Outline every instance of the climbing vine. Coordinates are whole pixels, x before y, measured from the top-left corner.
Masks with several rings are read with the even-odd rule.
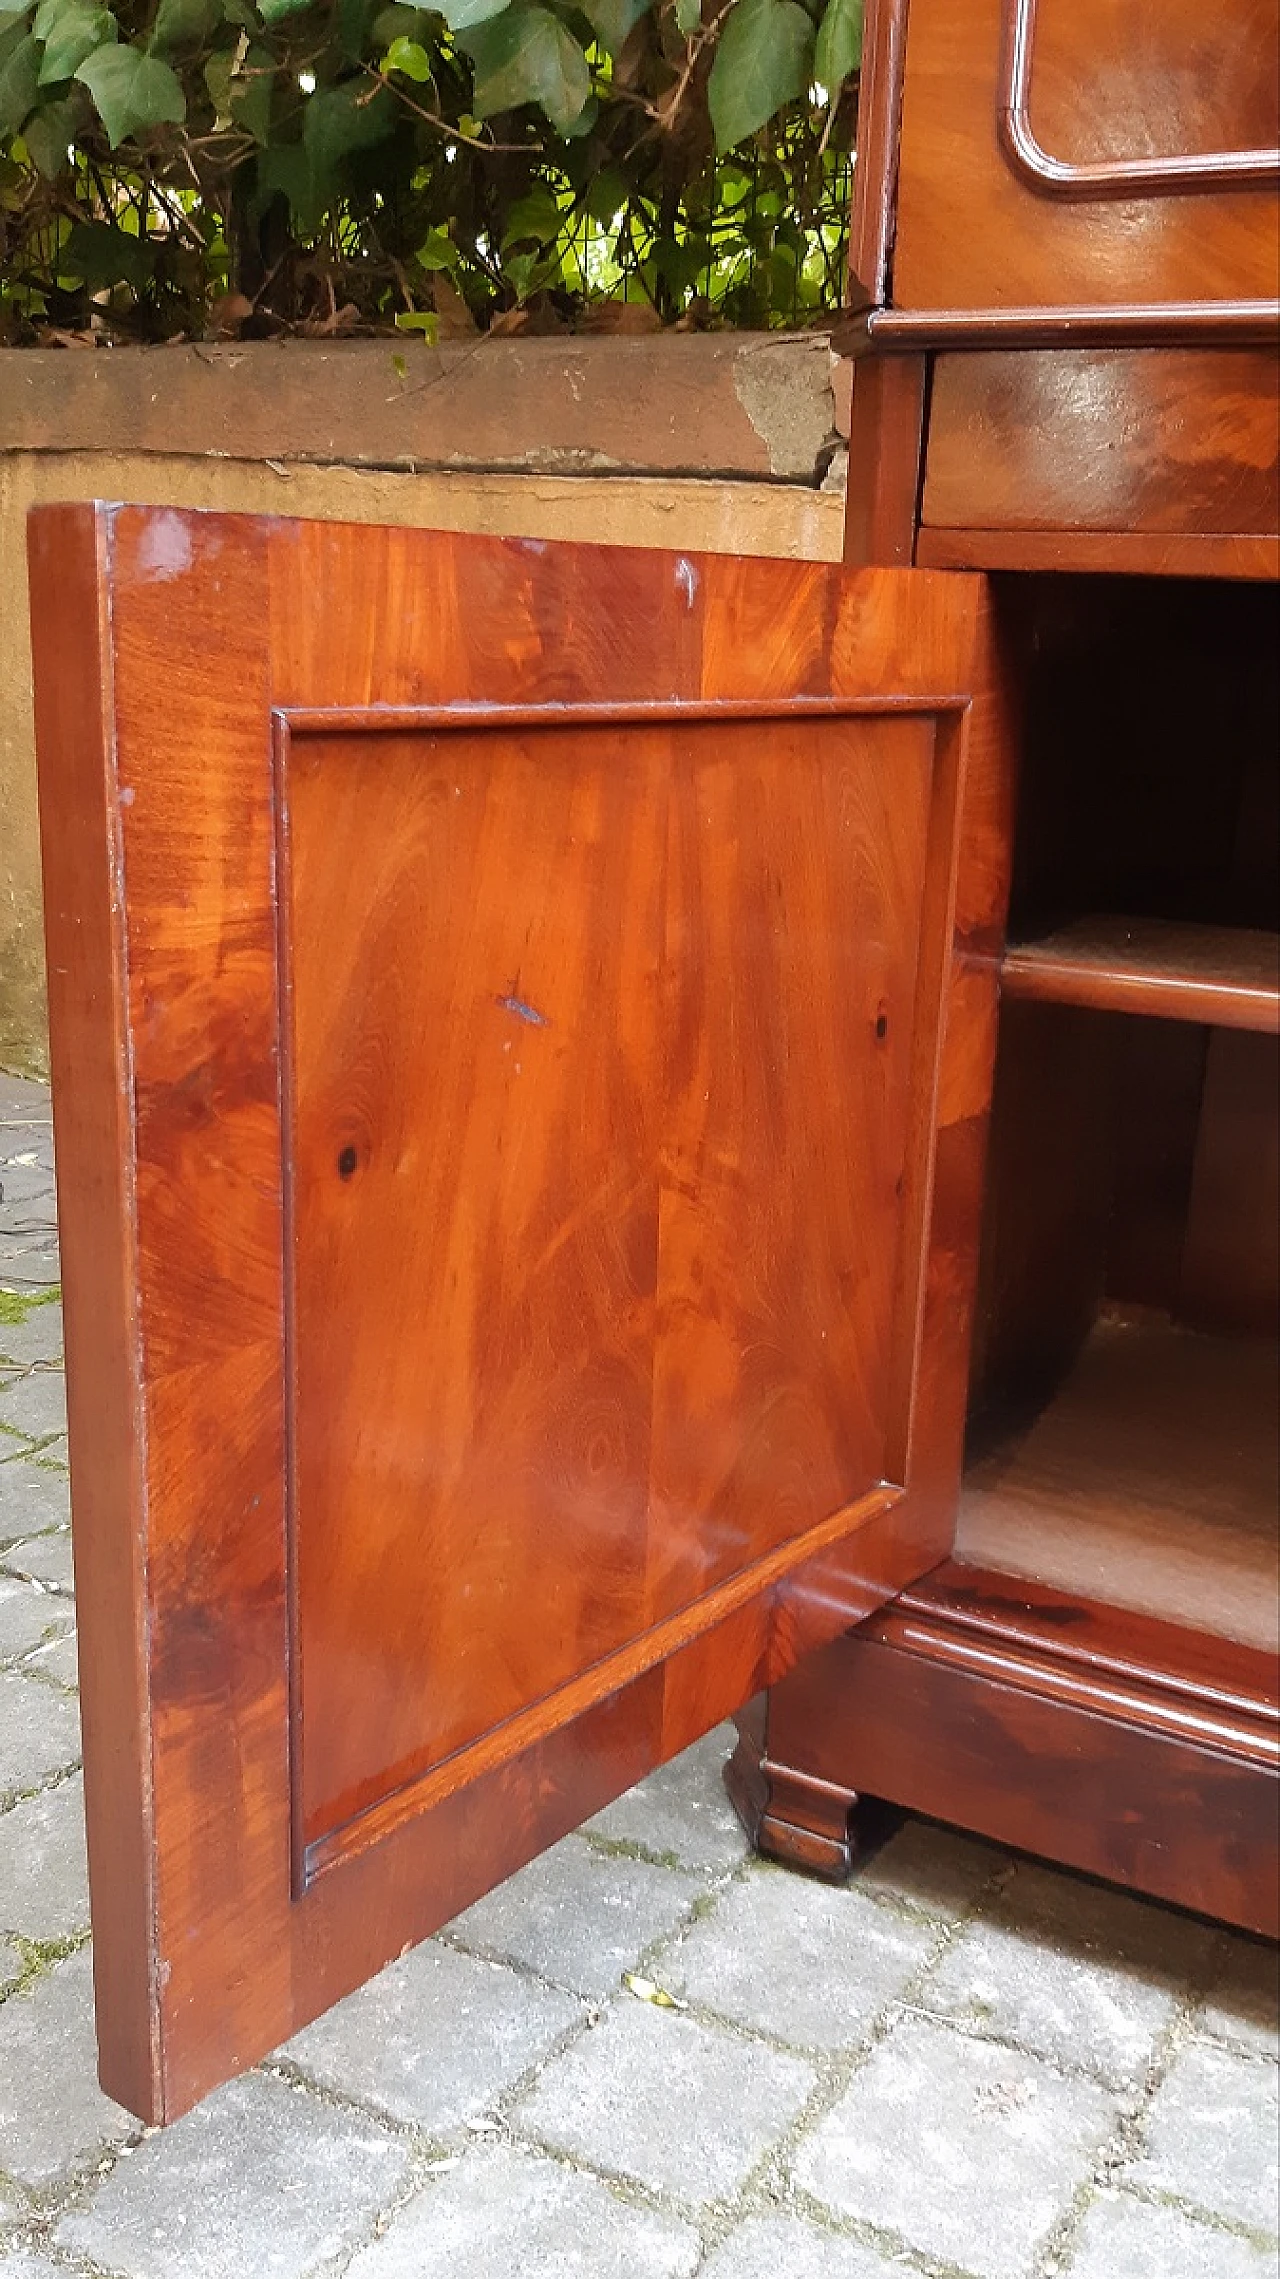
[[[443,0],[433,8],[376,0],[0,0],[0,338],[16,342],[401,330],[439,339],[478,330],[804,324],[839,304],[863,0]]]

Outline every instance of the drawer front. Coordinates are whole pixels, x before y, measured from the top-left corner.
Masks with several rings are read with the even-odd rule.
[[[1167,0],[1138,7],[1125,0],[910,0],[903,93],[893,298],[897,308],[934,310],[1151,306],[1273,298],[1276,288],[1277,0]]]
[[[930,532],[1069,532],[1165,538],[1207,547],[1221,540],[1259,541],[1261,570],[1273,565],[1277,514],[1277,368],[1267,350],[1178,349],[956,352],[939,356],[934,370],[921,533],[922,556],[934,559]]]

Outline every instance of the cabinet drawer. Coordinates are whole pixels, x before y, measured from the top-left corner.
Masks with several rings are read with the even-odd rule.
[[[918,558],[928,562],[984,561],[996,566],[1039,561],[1038,541],[1056,533],[1059,566],[1102,566],[1101,543],[1133,556],[1110,564],[1117,568],[1220,569],[1261,576],[1276,569],[1278,388],[1275,358],[1268,350],[1186,349],[1171,350],[972,351],[943,354],[935,362]],[[1061,559],[1063,543],[1074,549],[1071,562]]]
[[[939,310],[1161,307],[1274,297],[1276,287],[1277,0],[1169,0],[1139,10],[1120,0],[910,0],[903,85],[893,299],[899,309]]]

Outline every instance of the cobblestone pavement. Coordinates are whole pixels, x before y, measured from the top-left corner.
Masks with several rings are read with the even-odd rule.
[[[750,1860],[718,1780],[728,1736],[715,1733],[165,2134],[142,2131],[95,2088],[48,1095],[0,1080],[0,1507],[0,2279],[313,2279],[890,2279],[1262,2279],[1276,2270],[1276,1978],[1273,1954],[1253,1943],[921,1823],[907,1823],[849,1890],[834,1891]],[[678,2007],[658,2007],[623,1986],[624,1971],[668,1991]]]

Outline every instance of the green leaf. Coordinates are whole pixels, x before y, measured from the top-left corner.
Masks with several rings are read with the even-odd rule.
[[[420,84],[429,82],[432,76],[430,60],[424,48],[415,41],[401,36],[393,39],[382,61],[381,67],[384,72],[397,71]]]
[[[9,30],[13,28],[14,19],[27,15],[33,0],[0,0],[0,27]]]
[[[490,20],[502,13],[510,6],[510,0],[439,0],[439,11],[455,34]]]
[[[583,10],[597,37],[610,54],[616,58],[633,27],[648,10],[652,0],[582,0]]]
[[[425,269],[431,272],[456,270],[460,257],[458,249],[445,228],[433,228],[416,252],[415,259]]]
[[[318,229],[335,194],[335,181],[332,173],[317,168],[301,143],[271,146],[263,150],[258,160],[255,207],[260,215],[277,195],[282,195],[288,203],[295,227],[302,236],[310,236]]]
[[[550,188],[544,184],[535,184],[531,190],[515,201],[509,210],[501,242],[503,248],[526,242],[533,242],[540,245],[552,242],[559,235],[563,218],[559,204]]]
[[[858,69],[862,52],[865,0],[828,0],[818,32],[814,62],[814,75],[834,100],[844,81]]]
[[[628,178],[619,166],[604,167],[598,174],[594,174],[588,184],[585,197],[585,210],[591,219],[603,225],[611,225],[627,204],[629,189]]]
[[[708,82],[708,101],[717,149],[722,152],[737,147],[764,126],[780,108],[804,93],[811,78],[815,38],[813,24],[797,0],[737,0],[720,34]]]
[[[576,117],[561,130],[565,139],[570,141],[583,139],[590,135],[596,124],[600,111],[599,99],[592,93]]]
[[[350,63],[358,63],[369,45],[368,26],[375,0],[338,0],[336,23],[339,47],[344,58]]]
[[[26,33],[15,42],[6,42],[4,51],[0,56],[0,134],[16,133],[36,103],[41,55],[40,44],[31,33]]]
[[[479,25],[463,42],[473,60],[475,75],[473,109],[480,119],[530,103],[539,105],[553,126],[562,133],[576,121],[591,95],[590,76],[584,52],[563,23],[544,7],[534,5],[511,8],[491,22]]]
[[[398,4],[398,0],[392,0],[392,4],[381,8],[373,18],[369,30],[370,45],[385,51],[397,37],[420,41],[426,28],[422,11],[409,6]]]
[[[55,180],[68,163],[68,151],[83,124],[82,106],[86,98],[77,90],[57,100],[44,102],[32,113],[23,126],[23,137],[31,160],[45,180]]]
[[[44,0],[35,20],[35,32],[46,42],[40,74],[40,85],[72,79],[80,64],[98,48],[116,42],[118,32],[115,17],[105,8],[84,4],[84,0],[59,0],[50,8],[48,0]]]
[[[701,0],[676,0],[675,16],[678,30],[686,37],[691,36],[701,28]]]
[[[235,123],[249,133],[259,145],[264,147],[269,143],[273,97],[277,68],[276,59],[266,47],[249,47],[238,70],[232,73],[230,95],[230,114]]]
[[[371,94],[368,80],[363,77],[315,93],[306,104],[303,127],[303,144],[317,172],[329,171],[352,152],[379,143],[395,129],[394,101],[385,89],[375,88]]]
[[[78,67],[74,77],[87,86],[105,126],[113,149],[130,135],[164,123],[182,124],[187,106],[179,80],[167,64],[124,44],[101,47]]]
[[[227,49],[216,53],[209,58],[204,68],[204,81],[214,108],[216,121],[220,126],[231,122],[231,97],[234,81],[235,51]]]
[[[313,0],[259,0],[261,18],[269,26],[287,17],[304,11],[313,4]]]
[[[79,222],[73,227],[60,257],[60,270],[66,276],[80,279],[92,290],[124,282],[136,291],[145,287],[154,272],[157,247],[112,225],[98,222]]]
[[[148,45],[152,53],[164,55],[186,48],[200,47],[209,40],[222,19],[221,0],[161,0]]]

